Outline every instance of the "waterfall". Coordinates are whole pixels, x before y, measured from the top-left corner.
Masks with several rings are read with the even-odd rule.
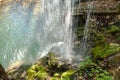
[[[75,48],[77,61],[81,61],[85,59],[85,57],[89,56],[90,54],[89,55],[90,51],[89,38],[90,34],[89,36],[90,24],[90,19],[93,7],[93,2],[90,0],[76,0],[76,2],[74,12],[74,22],[73,20],[75,27],[76,25],[76,29],[73,31],[77,33],[77,36],[75,42],[76,47]]]
[[[88,43],[89,33],[89,29],[90,25],[89,27],[90,23],[90,18],[93,6],[91,5],[94,4],[89,2],[92,0],[89,0],[87,6],[88,11],[87,9],[87,15],[85,24],[83,32],[83,37],[80,44],[80,52],[83,58],[84,58],[89,55],[91,54],[88,54],[90,50],[89,51],[90,47]]]
[[[0,13],[0,63],[6,68],[10,65],[16,63],[16,62],[21,63],[30,63],[35,61],[46,55],[49,51],[53,51],[61,56],[62,58],[67,59],[71,59],[72,57],[73,50],[72,49],[73,45],[73,41],[74,39],[72,35],[72,0],[27,0],[29,1],[23,0],[18,0],[17,2],[13,1],[15,2],[9,4],[1,9],[2,11],[2,13]]]

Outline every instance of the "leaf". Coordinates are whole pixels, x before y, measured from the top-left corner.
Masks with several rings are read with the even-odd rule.
[[[69,80],[71,75],[76,71],[74,70],[69,70],[65,72],[61,75],[61,79],[64,80]]]

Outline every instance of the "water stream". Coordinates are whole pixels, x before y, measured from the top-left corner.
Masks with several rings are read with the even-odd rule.
[[[0,63],[4,66],[2,67],[7,68],[10,66],[14,64],[16,65],[16,63],[21,64],[25,63],[26,64],[32,63],[48,54],[50,51],[54,52],[59,55],[62,59],[71,61],[73,59],[79,59],[80,61],[81,57],[80,56],[86,55],[88,46],[87,45],[88,34],[89,26],[89,20],[91,11],[88,10],[87,15],[86,25],[85,25],[83,38],[80,44],[81,44],[80,50],[79,50],[81,54],[79,55],[74,55],[73,47],[74,41],[74,34],[72,30],[73,23],[72,22],[73,19],[72,18],[73,13],[74,13],[72,9],[74,9],[74,4],[75,0],[28,0],[17,0],[19,1],[14,1],[9,3],[5,6],[3,6],[0,10],[1,14],[0,12]],[[80,3],[81,0],[79,1],[79,5]]]
[[[88,41],[90,34],[89,33],[90,23],[90,19],[93,6],[93,3],[90,3],[91,0],[88,0],[87,9],[87,15],[85,24],[83,32],[83,37],[80,43],[80,52],[82,57],[85,58],[85,57],[91,55],[89,54],[90,48]]]
[[[29,2],[25,2],[25,0],[18,0],[18,2],[14,2],[7,5],[2,8],[3,12],[0,15],[0,63],[6,68],[10,65],[16,63],[16,62],[21,63],[30,63],[35,61],[48,54],[49,51],[51,50],[58,54],[62,55],[61,57],[65,59],[71,59],[72,55],[72,43],[74,39],[73,40],[72,33],[72,1],[70,0],[29,0]]]

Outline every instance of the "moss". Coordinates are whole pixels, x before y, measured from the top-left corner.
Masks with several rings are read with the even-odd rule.
[[[95,45],[104,45],[105,43],[105,37],[102,33],[98,33],[97,35],[96,33],[93,40]]]
[[[78,27],[75,33],[77,34],[77,38],[80,39],[83,37],[83,33],[84,27],[80,26],[81,27]]]
[[[112,37],[112,41],[113,40],[116,42],[120,43],[120,28],[117,26],[114,25],[109,27],[111,28],[107,30],[107,34],[111,37]]]
[[[118,44],[112,43],[108,44],[110,45],[100,46],[99,45],[93,48],[92,50],[93,56],[95,59],[98,58],[104,58],[111,55],[112,54],[114,54],[120,51],[120,45]]]
[[[92,55],[93,53],[92,57],[93,55],[94,59],[103,58],[107,57],[118,52],[119,50],[120,52],[120,49],[119,44],[115,44],[118,43],[119,43],[120,38],[119,34],[120,36],[120,28],[118,26],[112,25],[113,26],[108,26],[110,27],[105,30],[101,31],[99,31],[99,30],[95,32],[94,33],[93,38],[92,36],[93,41],[93,45],[91,46],[93,46],[92,51]],[[101,27],[104,29],[106,28]],[[114,43],[115,42],[117,43]]]
[[[112,25],[108,31],[107,30],[108,34],[110,33],[114,35],[115,33],[119,33],[120,32],[120,28],[117,26],[113,25],[113,27]]]

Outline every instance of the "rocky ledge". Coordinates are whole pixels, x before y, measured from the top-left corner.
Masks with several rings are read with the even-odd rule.
[[[75,7],[74,11],[74,15],[79,15],[83,13],[87,13],[85,12],[91,11],[93,13],[120,13],[120,1],[118,0],[94,0],[90,1],[82,2],[78,3],[80,4],[76,3],[77,5]]]

